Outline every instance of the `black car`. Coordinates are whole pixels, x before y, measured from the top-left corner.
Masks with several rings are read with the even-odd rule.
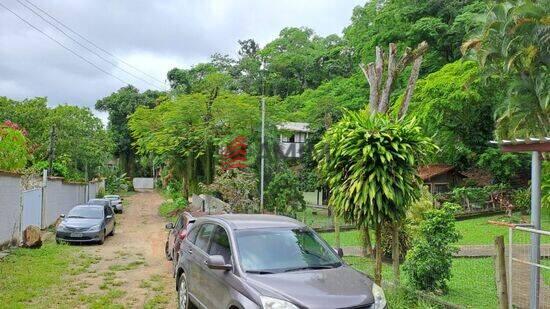
[[[56,239],[57,243],[64,242],[96,242],[103,245],[106,236],[114,236],[116,223],[114,213],[111,206],[99,205],[78,205],[71,209],[67,215],[61,215],[62,220],[56,230]]]

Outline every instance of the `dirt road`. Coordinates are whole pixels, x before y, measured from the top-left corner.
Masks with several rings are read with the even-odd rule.
[[[103,246],[82,246],[83,251],[99,262],[93,263],[85,273],[79,275],[80,286],[85,286],[85,294],[103,294],[102,292],[109,291],[108,296],[114,298],[113,303],[129,308],[175,308],[176,297],[172,275],[171,262],[167,261],[164,255],[164,245],[166,237],[164,226],[166,221],[158,215],[158,208],[162,201],[161,196],[155,192],[148,192],[144,193],[137,193],[125,199],[129,202],[125,206],[124,213],[116,216],[117,223],[114,237],[108,237]]]

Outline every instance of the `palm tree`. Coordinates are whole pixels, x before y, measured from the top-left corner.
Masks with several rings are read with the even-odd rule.
[[[510,0],[503,2],[490,4],[489,10],[485,16],[482,28],[470,39],[463,44],[462,51],[466,54],[471,50],[489,78],[499,78],[507,84],[507,99],[496,110],[497,128],[496,133],[499,138],[504,138],[526,136],[548,136],[550,128],[550,83],[548,73],[548,62],[550,62],[550,1]]]

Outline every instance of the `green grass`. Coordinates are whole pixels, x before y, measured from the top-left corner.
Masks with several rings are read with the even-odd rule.
[[[437,297],[442,300],[451,303],[464,306],[470,308],[496,308],[498,303],[494,278],[494,267],[492,258],[477,258],[473,259],[459,258],[453,259],[452,273],[452,277],[449,283],[449,290],[447,294]],[[373,274],[373,260],[361,257],[345,257],[346,262],[350,263],[352,267],[368,274]],[[382,274],[384,280],[393,280],[393,273],[390,265],[383,263]],[[401,276],[403,285],[407,285],[406,274],[402,272]],[[392,299],[388,295],[388,302]],[[389,307],[394,308],[391,303]]]
[[[487,221],[499,221],[503,219],[503,215],[494,215],[496,216],[480,217],[466,220],[456,221],[456,228],[463,237],[456,243],[459,245],[490,245],[494,244],[494,238],[500,235],[504,235],[505,243],[508,243],[508,228],[491,224]],[[361,246],[361,233],[356,229],[351,231],[341,232],[341,246]],[[514,234],[514,243],[521,243],[526,244],[530,242],[529,233],[517,231]],[[550,230],[550,208],[545,208],[542,212],[542,230]],[[330,244],[334,244],[334,233],[330,232],[321,234]],[[546,236],[541,236],[541,243],[550,243],[550,237]],[[522,218],[528,221],[528,217]],[[372,241],[375,239],[371,237]]]
[[[37,298],[42,297],[47,294],[49,290],[58,287],[62,286],[62,277],[70,268],[75,259],[74,251],[79,249],[65,245],[57,245],[52,242],[47,242],[39,249],[30,249],[18,248],[0,262],[0,304],[6,308],[22,308],[27,307],[26,303],[33,301]]]
[[[543,278],[543,282],[547,285],[550,285],[550,270],[542,268],[541,267],[540,271]],[[541,259],[540,264],[550,267],[550,259],[548,258],[544,258],[546,259]]]

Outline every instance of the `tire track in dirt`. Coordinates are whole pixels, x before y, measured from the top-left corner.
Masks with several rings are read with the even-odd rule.
[[[129,308],[143,308],[146,304],[156,308],[176,308],[176,302],[175,284],[172,275],[172,263],[166,260],[164,253],[164,244],[166,239],[165,220],[158,215],[158,209],[163,199],[157,192],[140,192],[126,198],[129,203],[125,206],[124,213],[116,215],[116,224],[115,235],[107,238],[103,246],[84,246],[83,251],[98,258],[100,262],[93,265],[88,272],[79,277],[87,283],[84,292],[88,294],[101,293],[114,289],[119,293],[115,302]]]

